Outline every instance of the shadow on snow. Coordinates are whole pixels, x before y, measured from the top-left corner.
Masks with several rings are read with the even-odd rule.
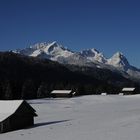
[[[29,128],[34,128],[44,126],[55,124],[66,122],[71,121],[69,120],[59,120],[61,121],[56,121],[46,122],[38,123],[31,127]]]

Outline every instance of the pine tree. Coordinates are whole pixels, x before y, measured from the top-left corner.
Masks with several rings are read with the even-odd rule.
[[[32,80],[26,80],[23,85],[22,87],[21,96],[22,99],[31,99],[36,98],[37,94],[36,96],[36,89],[34,84]]]
[[[9,82],[8,81],[5,85],[5,90],[4,99],[8,100],[12,99],[13,95],[12,97],[12,91],[11,86]]]
[[[37,98],[50,97],[49,94],[49,89],[46,83],[41,83],[41,84],[38,89],[37,92]]]

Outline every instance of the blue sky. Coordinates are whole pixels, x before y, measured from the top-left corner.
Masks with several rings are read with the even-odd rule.
[[[128,59],[131,64],[140,68],[140,54],[139,56],[140,48],[140,2],[137,0],[0,0],[0,50],[3,51],[11,49],[22,48],[28,47],[32,44],[39,42],[47,42],[56,41],[61,44],[73,50],[77,51],[81,50],[85,48],[95,48],[105,54],[105,56],[109,57],[117,51],[121,51]]]

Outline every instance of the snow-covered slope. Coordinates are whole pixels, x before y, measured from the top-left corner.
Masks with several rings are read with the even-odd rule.
[[[96,61],[102,63],[106,63],[107,61],[107,60],[102,53],[101,53],[95,49],[93,48],[94,49],[89,49],[81,51],[81,53],[80,54],[85,57],[89,60],[93,61],[94,63]]]
[[[120,69],[125,71],[126,70],[127,70],[131,67],[128,61],[124,55],[122,53],[118,52],[117,53],[113,55],[110,59],[109,58],[107,64],[108,62],[108,64]]]
[[[118,70],[123,71],[130,75],[130,76],[134,78],[138,78],[139,80],[140,76],[140,70],[135,67],[131,66],[128,61],[127,59],[122,53],[118,52],[117,53],[113,55],[109,60],[108,58],[107,64],[111,65],[118,69]]]
[[[115,69],[119,71],[124,72],[135,78],[140,78],[140,70],[130,65],[127,59],[122,53],[118,52],[115,54],[110,58],[109,59],[104,56],[103,53],[101,53],[95,49],[87,49],[80,52],[75,52],[68,49],[67,49],[61,45],[60,45],[55,41],[56,42],[48,43],[38,43],[34,45],[27,48],[20,50],[16,50],[12,52],[17,53],[19,53],[20,54],[34,57],[45,58],[55,61],[58,61],[59,63],[66,64],[72,64],[76,65],[94,67],[101,68],[105,68],[113,70],[115,70]]]
[[[3,134],[0,134],[0,140],[139,140],[140,136],[140,95],[130,96],[121,96],[117,95],[113,96],[96,96],[84,96],[75,98],[67,99],[44,99],[29,101],[35,110],[37,111],[38,117],[35,118],[35,126],[30,128],[24,129]]]

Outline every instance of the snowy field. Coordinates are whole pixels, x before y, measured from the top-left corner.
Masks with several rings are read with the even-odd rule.
[[[68,99],[52,99],[50,100],[46,99],[29,101],[34,108],[36,109],[38,116],[35,120],[35,126],[31,128],[15,131],[3,134],[0,134],[0,140],[139,140],[140,138],[140,95],[130,96],[119,96],[86,96]]]

